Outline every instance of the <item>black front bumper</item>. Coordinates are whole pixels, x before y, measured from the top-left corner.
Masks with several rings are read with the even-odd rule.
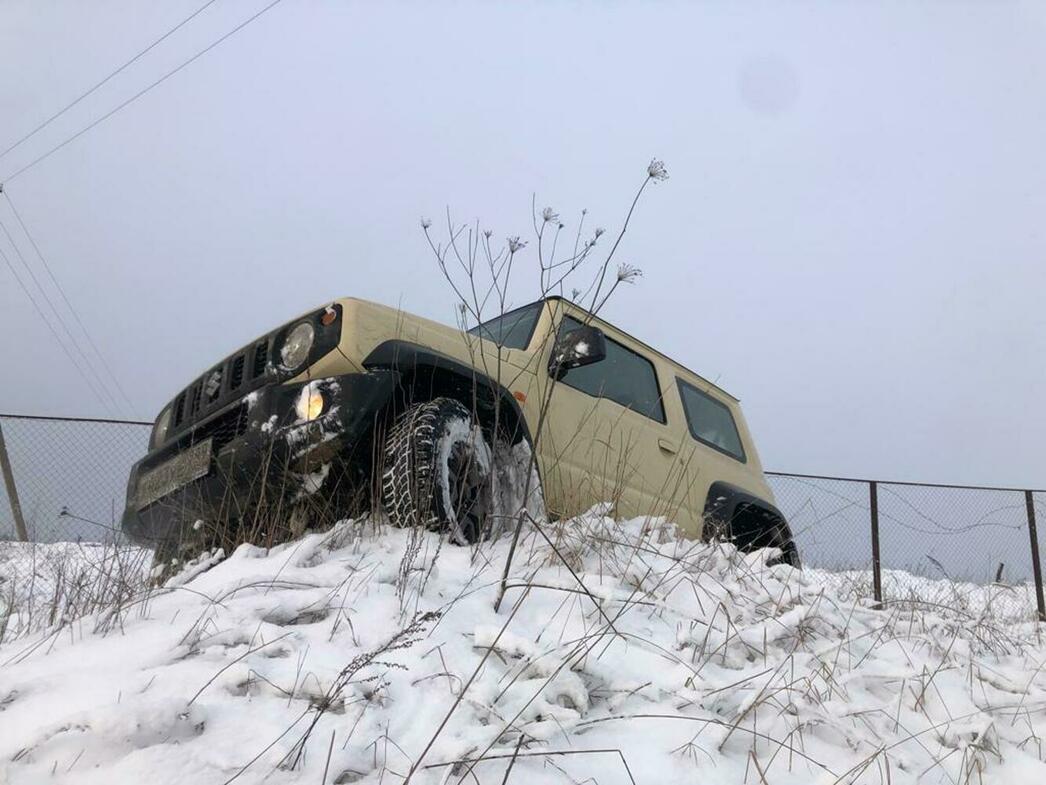
[[[183,538],[201,520],[213,526],[245,518],[263,500],[276,494],[301,493],[304,477],[335,458],[370,462],[370,438],[376,418],[388,402],[398,381],[397,372],[382,370],[318,379],[310,383],[325,397],[322,415],[304,423],[296,412],[296,403],[307,383],[267,385],[228,405],[150,453],[131,468],[122,529],[135,543],[148,547]],[[176,474],[177,459],[194,449],[201,460],[196,471],[181,479]],[[164,494],[153,500],[159,488]]]

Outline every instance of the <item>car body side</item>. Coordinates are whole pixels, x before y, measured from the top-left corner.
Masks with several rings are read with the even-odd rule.
[[[345,318],[339,350],[328,354],[296,379],[321,378],[368,367],[367,358],[389,340],[436,353],[474,370],[514,396],[526,421],[529,439],[537,431],[543,399],[553,381],[547,370],[554,337],[564,315],[596,326],[607,336],[650,361],[656,373],[666,420],[663,424],[605,398],[592,397],[560,383],[555,385],[547,422],[537,441],[539,469],[548,508],[555,515],[571,515],[603,502],[612,501],[621,516],[660,515],[671,518],[692,537],[700,537],[712,486],[729,489],[773,508],[774,499],[738,400],[702,377],[602,319],[561,298],[547,298],[525,349],[504,348],[433,321],[361,299],[339,299]],[[743,446],[743,461],[699,441],[690,434],[676,380],[693,385],[728,408]]]

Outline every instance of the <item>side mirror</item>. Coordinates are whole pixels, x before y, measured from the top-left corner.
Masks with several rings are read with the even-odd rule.
[[[549,374],[556,379],[561,379],[569,370],[602,361],[606,356],[606,343],[602,331],[595,327],[586,325],[558,334],[549,362]]]

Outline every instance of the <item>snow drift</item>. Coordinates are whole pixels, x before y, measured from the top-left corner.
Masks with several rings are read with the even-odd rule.
[[[396,530],[372,521],[350,522],[268,551],[249,546],[201,560],[161,589],[0,647],[0,781],[16,783],[401,783],[675,783],[1033,783],[1046,778],[1046,647],[1035,624],[997,621],[987,599],[977,614],[938,607],[877,610],[842,594],[817,574],[766,563],[769,553],[748,554],[678,539],[670,525],[612,521],[596,511],[572,521],[526,528],[499,612],[494,610],[509,537],[471,549],[449,546],[434,534]]]

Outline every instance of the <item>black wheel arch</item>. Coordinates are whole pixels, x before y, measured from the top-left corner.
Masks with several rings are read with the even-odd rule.
[[[800,559],[793,535],[784,514],[772,503],[737,486],[723,481],[716,481],[710,486],[704,510],[704,540],[717,536],[736,542],[740,550],[752,550],[773,545],[782,549],[784,562],[796,567],[800,567]]]
[[[524,439],[532,445],[532,436],[519,404],[508,389],[487,375],[460,361],[430,348],[404,340],[386,340],[374,348],[363,360],[363,366],[368,369],[388,369],[398,373],[398,386],[394,408],[404,409],[412,403],[442,397],[456,398],[471,411],[475,408],[482,428],[492,437],[495,423],[502,437],[513,445]]]

